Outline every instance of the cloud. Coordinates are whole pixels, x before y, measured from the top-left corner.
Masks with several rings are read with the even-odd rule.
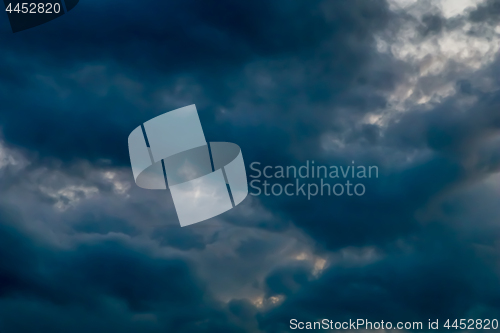
[[[365,318],[373,320],[414,321],[435,318],[498,318],[498,235],[499,105],[499,31],[494,11],[499,1],[367,1],[251,2],[217,1],[121,2],[110,0],[81,2],[72,12],[57,20],[19,34],[1,33],[0,116],[2,139],[0,157],[0,330],[7,332],[274,332],[287,331],[290,318],[302,320]],[[310,201],[297,197],[250,197],[232,211],[191,228],[180,229],[169,191],[146,191],[134,186],[126,145],[128,134],[140,123],[173,109],[196,102],[207,140],[236,142],[244,153],[246,165],[258,160],[263,165],[300,166],[313,159],[317,165],[378,165],[380,177],[364,182],[367,190],[365,197],[317,197]]]

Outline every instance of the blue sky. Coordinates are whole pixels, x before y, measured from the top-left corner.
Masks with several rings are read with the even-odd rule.
[[[500,314],[499,264],[500,136],[500,25],[498,0],[435,0],[271,1],[197,0],[150,1],[82,0],[71,12],[42,26],[12,34],[6,15],[0,15],[0,329],[1,333],[48,332],[242,332],[261,333],[288,332],[289,320],[358,319],[426,322],[430,319],[497,318]],[[207,141],[227,141],[240,145],[247,167],[256,160],[264,165],[304,165],[308,159],[324,165],[378,165],[380,178],[368,180],[364,197],[281,197],[251,196],[231,211],[200,224],[181,229],[169,192],[138,189],[133,180],[127,146],[128,134],[140,124],[164,112],[196,103]]]

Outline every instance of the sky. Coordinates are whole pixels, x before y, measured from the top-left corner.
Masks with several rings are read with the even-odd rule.
[[[13,35],[5,14],[0,17],[0,333],[118,332],[289,333],[292,318],[300,321],[365,319],[375,321],[417,321],[500,318],[500,18],[499,0],[317,0],[301,1],[167,0],[83,0],[69,13],[40,26]],[[252,161],[272,166],[303,165],[309,160],[324,165],[377,165],[380,177],[367,180],[365,196],[314,197],[248,196],[238,207],[202,223],[181,229],[170,192],[143,190],[134,183],[127,146],[128,135],[140,124],[163,113],[195,103],[207,141],[233,142],[240,146],[247,169]]]

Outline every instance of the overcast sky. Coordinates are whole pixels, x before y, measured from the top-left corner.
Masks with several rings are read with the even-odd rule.
[[[12,34],[6,15],[0,15],[0,333],[78,333],[241,332],[262,333],[289,332],[289,320],[346,319],[413,321],[500,317],[500,2],[496,0],[307,0],[167,0],[82,0],[70,13],[39,27]],[[366,181],[366,194],[361,197],[249,197],[233,210],[196,225],[181,229],[169,191],[145,191],[134,184],[127,147],[128,134],[140,124],[162,113],[196,103],[207,141],[227,141],[240,145],[249,175],[249,164],[257,160],[264,165],[304,165],[308,159],[324,165],[378,165],[380,178]]]

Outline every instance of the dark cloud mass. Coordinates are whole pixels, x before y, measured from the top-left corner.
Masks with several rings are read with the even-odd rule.
[[[46,24],[13,35],[5,14],[0,17],[0,333],[117,332],[228,332],[277,333],[290,331],[289,322],[293,317],[301,321],[365,319],[376,321],[419,321],[455,319],[500,319],[499,237],[500,163],[500,30],[497,1],[357,0],[268,1],[202,0],[142,1],[82,0],[71,12]],[[196,103],[207,140],[234,142],[241,147],[249,175],[252,161],[271,166],[303,165],[310,160],[319,165],[377,165],[380,177],[364,180],[365,196],[286,197],[250,196],[234,210],[208,221],[181,229],[169,192],[140,190],[133,182],[127,148],[127,135],[140,124],[166,111]]]

